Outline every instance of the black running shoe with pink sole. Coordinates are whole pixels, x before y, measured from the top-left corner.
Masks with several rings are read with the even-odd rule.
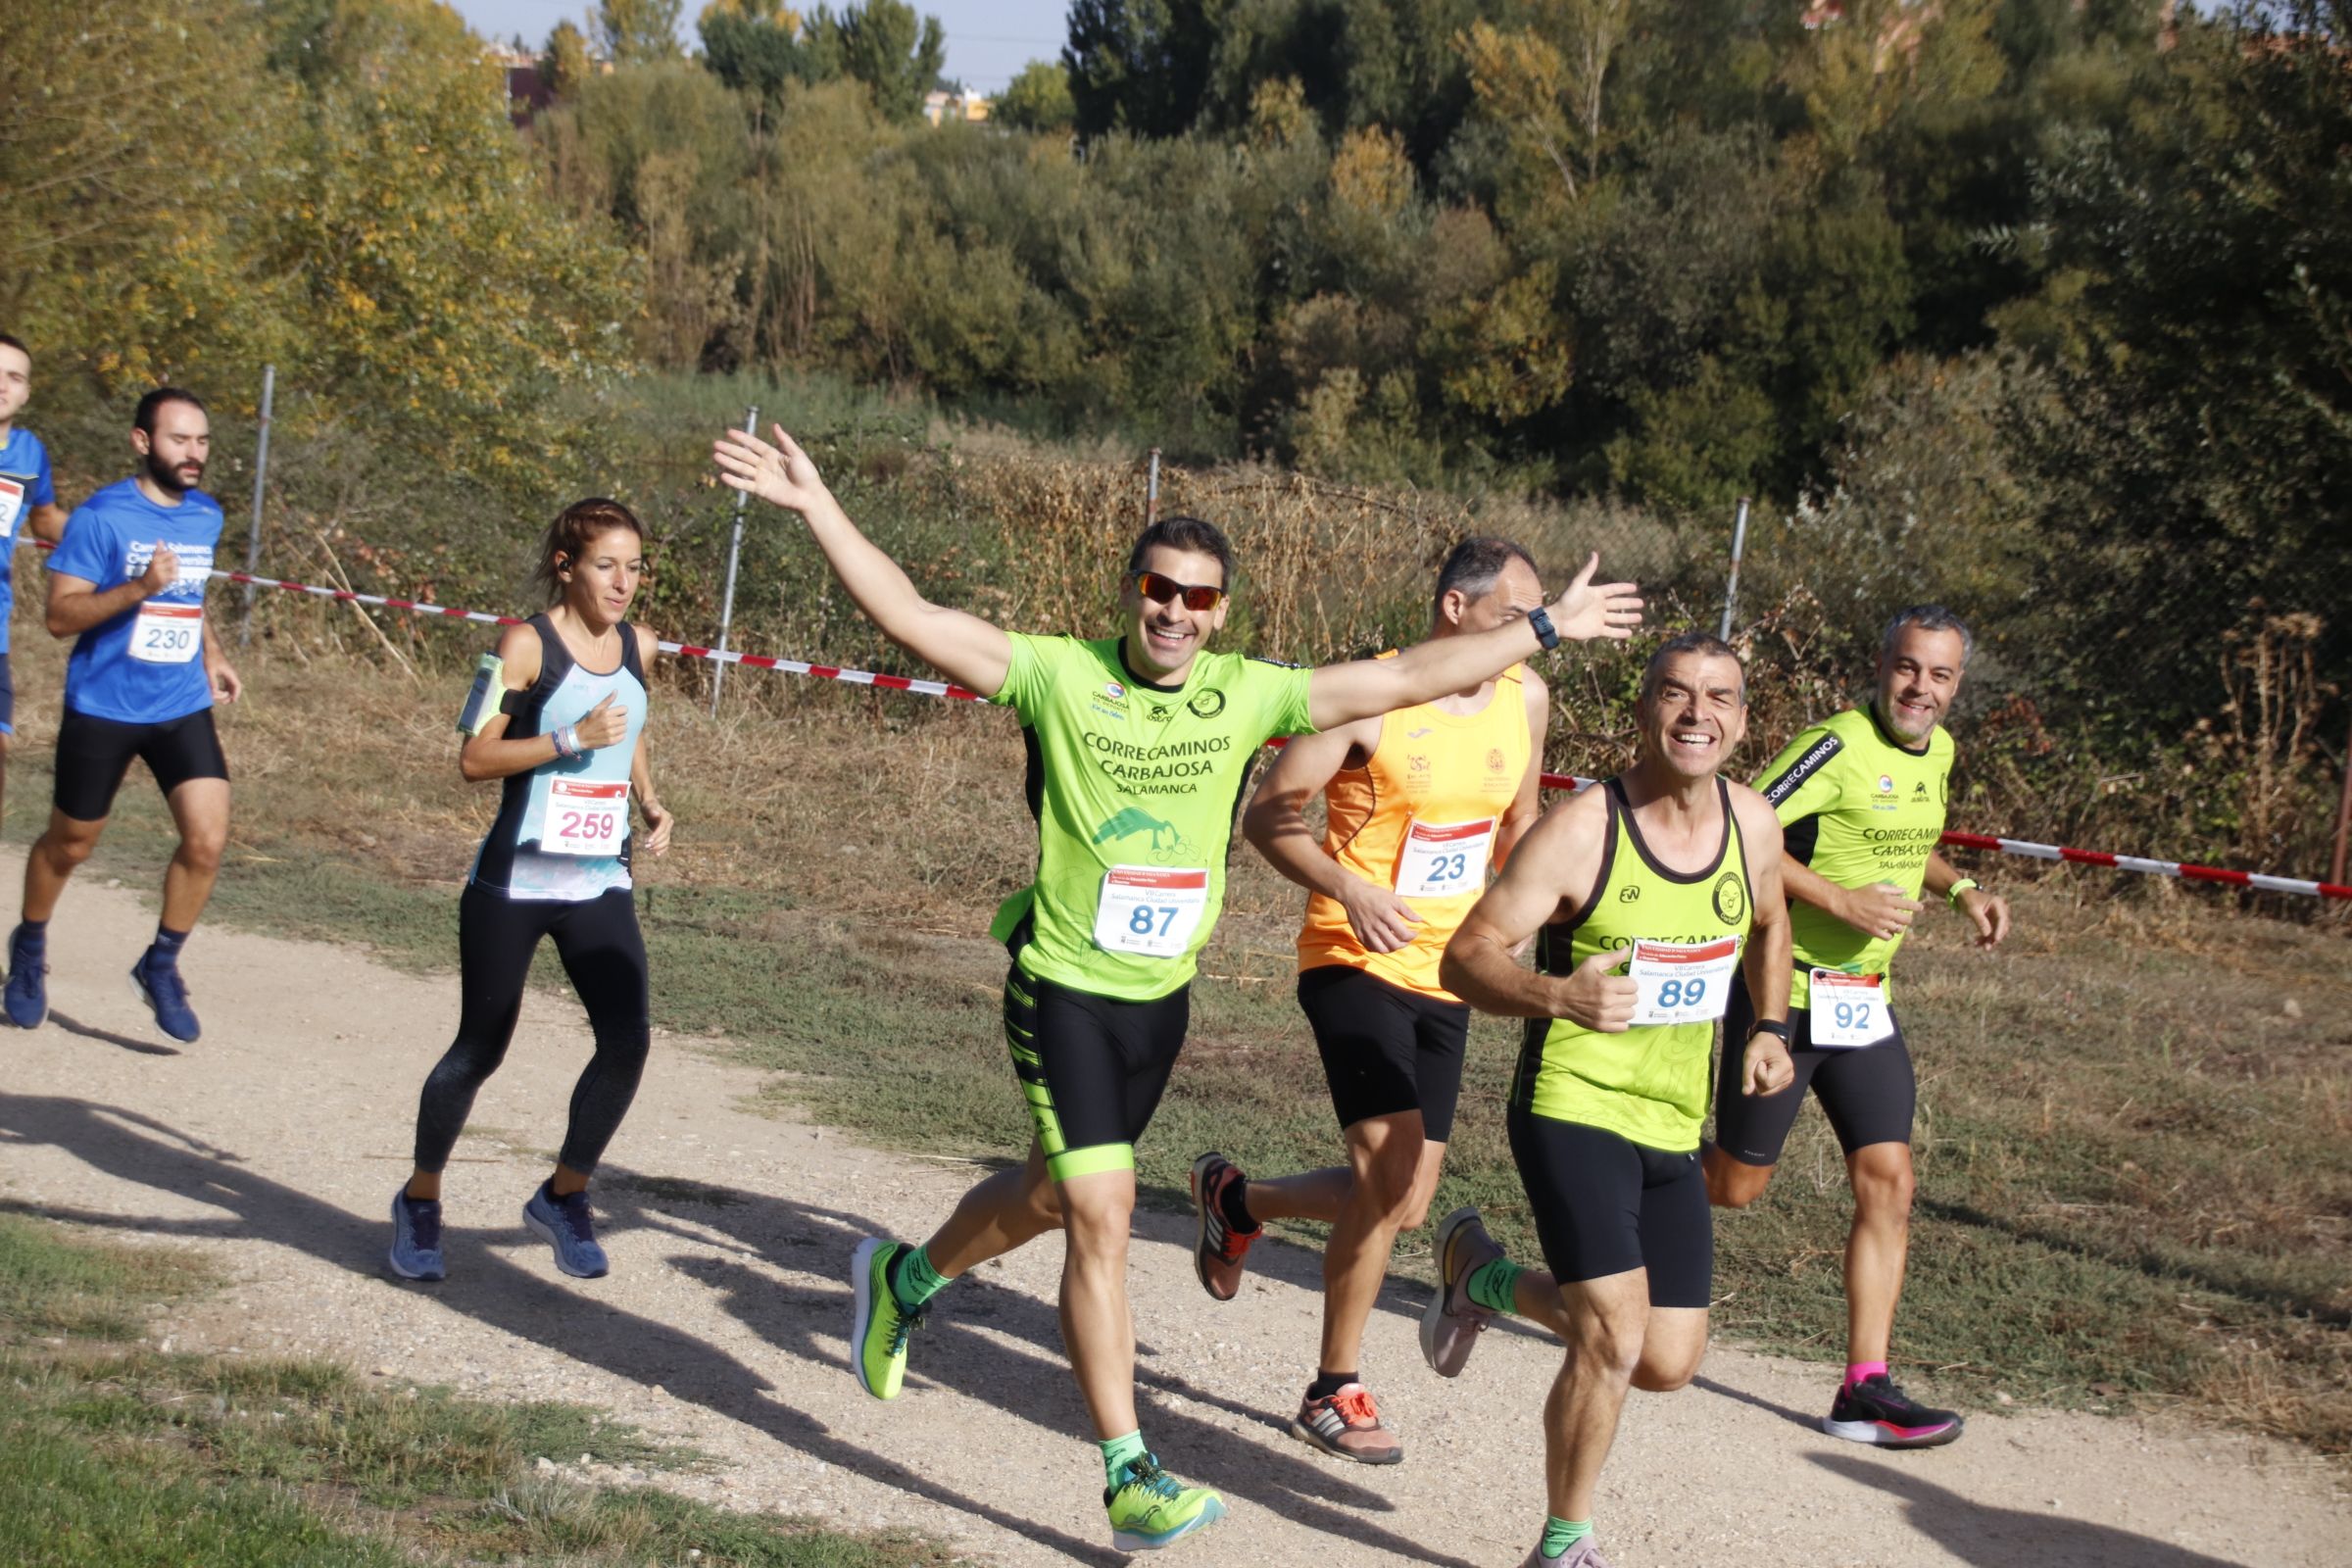
[[[1896,1448],[1920,1448],[1947,1445],[1960,1437],[1964,1421],[1955,1412],[1923,1406],[1910,1398],[1883,1373],[1866,1378],[1850,1388],[1841,1389],[1821,1427],[1831,1436],[1873,1446]]]

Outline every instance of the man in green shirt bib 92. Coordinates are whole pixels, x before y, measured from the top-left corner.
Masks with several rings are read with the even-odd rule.
[[[1995,947],[2009,930],[2009,908],[1936,854],[1944,825],[1953,744],[1941,723],[1960,686],[1974,642],[1966,626],[1942,606],[1925,604],[1898,612],[1884,633],[1873,700],[1804,730],[1784,749],[1757,782],[1785,828],[1783,880],[1789,897],[1793,946],[1789,1021],[1796,1090],[1767,1102],[1736,1096],[1728,1071],[1717,1090],[1715,1139],[1704,1154],[1709,1195],[1718,1205],[1742,1208],[1763,1194],[1808,1087],[1819,1099],[1845,1154],[1856,1208],[1844,1261],[1848,1315],[1847,1371],[1822,1427],[1833,1436],[1893,1448],[1935,1446],[1959,1438],[1960,1417],[1911,1400],[1887,1375],[1891,1326],[1905,1269],[1914,1179],[1910,1145],[1916,1099],[1916,1075],[1892,1004],[1888,969],[1926,893],[1944,899],[1974,924],[1981,947]],[[1734,1020],[1753,1015],[1744,991],[1733,999]]]
[[[882,1399],[900,1393],[909,1334],[942,1288],[979,1264],[1058,1228],[1066,1238],[1059,1306],[1066,1347],[1103,1456],[1105,1510],[1119,1550],[1165,1547],[1223,1514],[1216,1493],[1179,1485],[1145,1446],[1135,1410],[1134,1335],[1124,1279],[1135,1188],[1133,1146],[1146,1129],[1186,1035],[1189,982],[1220,910],[1233,819],[1255,755],[1268,740],[1350,722],[1479,684],[1563,639],[1630,636],[1642,617],[1634,584],[1594,585],[1595,557],[1557,602],[1496,630],[1424,643],[1395,658],[1303,669],[1205,649],[1226,619],[1233,563],[1223,534],[1200,519],[1168,518],[1145,528],[1124,567],[1121,634],[1097,640],[1009,634],[973,614],[927,602],[897,564],[856,530],[806,455],[779,426],[773,444],[731,431],[713,449],[723,482],[801,514],[844,587],[884,633],[958,684],[1016,710],[1029,754],[1028,798],[1040,835],[1037,876],[991,926],[1013,953],[1003,1001],[1006,1038],[1035,1130],[1025,1164],[981,1181],[921,1247],[869,1237],[855,1251],[852,1353],[862,1387]]]
[[[1569,1351],[1544,1405],[1546,1522],[1528,1563],[1538,1568],[1607,1568],[1593,1538],[1593,1500],[1629,1388],[1665,1393],[1689,1384],[1706,1348],[1713,1263],[1712,1221],[1698,1157],[1716,1030],[1738,973],[1748,976],[1762,1004],[1747,1026],[1726,1028],[1723,1052],[1742,1096],[1777,1095],[1791,1079],[1779,1005],[1787,1000],[1789,928],[1780,887],[1780,824],[1755,792],[1721,779],[1720,768],[1745,735],[1744,672],[1732,647],[1698,630],[1668,639],[1646,663],[1635,713],[1641,753],[1633,768],[1551,809],[1530,832],[1448,944],[1440,971],[1444,986],[1479,1010],[1528,1020],[1505,1124],[1548,1274],[1513,1264],[1468,1207],[1446,1216],[1435,1245],[1440,1290],[1423,1322],[1423,1351],[1440,1375],[1456,1375],[1477,1333],[1495,1312],[1528,1315],[1560,1332]],[[1535,970],[1522,969],[1512,955],[1530,935],[1538,938]]]

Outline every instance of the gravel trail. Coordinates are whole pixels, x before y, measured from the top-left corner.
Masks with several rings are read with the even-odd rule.
[[[506,1066],[484,1091],[448,1178],[449,1282],[406,1286],[382,1269],[388,1198],[406,1174],[416,1089],[455,1026],[456,980],[403,975],[352,950],[206,928],[183,962],[207,1034],[174,1049],[153,1030],[124,976],[154,921],[134,890],[109,887],[102,848],[52,925],[51,1020],[39,1032],[0,1034],[0,1205],[201,1250],[229,1285],[150,1331],[179,1349],[331,1358],[384,1379],[448,1384],[478,1397],[576,1399],[714,1456],[711,1471],[654,1479],[710,1500],[814,1515],[847,1527],[906,1525],[999,1564],[1116,1563],[1099,1506],[1100,1468],[1062,1354],[1054,1305],[1059,1248],[1036,1245],[955,1286],[916,1340],[906,1396],[888,1405],[863,1396],[847,1367],[848,1253],[861,1235],[922,1235],[978,1167],[877,1152],[830,1129],[745,1109],[762,1075],[713,1058],[705,1043],[659,1037],[644,1088],[596,1189],[613,1276],[568,1281],[518,1222],[588,1044],[575,1003],[533,994]],[[1619,1568],[1726,1563],[2322,1568],[2352,1563],[2352,1512],[2328,1467],[2281,1446],[2167,1423],[2064,1413],[1983,1414],[1951,1448],[1885,1454],[1830,1441],[1817,1428],[1823,1369],[1718,1347],[1690,1391],[1631,1398],[1598,1511],[1602,1539]],[[1261,1246],[1240,1298],[1212,1304],[1191,1276],[1189,1215],[1142,1214],[1132,1269],[1148,1438],[1181,1476],[1223,1489],[1233,1514],[1180,1554],[1200,1565],[1517,1564],[1542,1522],[1540,1408],[1558,1351],[1536,1334],[1493,1332],[1455,1384],[1427,1373],[1414,1347],[1421,1287],[1393,1286],[1371,1327],[1364,1369],[1408,1446],[1404,1465],[1368,1470],[1322,1458],[1284,1434],[1315,1347],[1317,1259],[1299,1249]],[[22,857],[0,855],[0,886],[15,889]]]

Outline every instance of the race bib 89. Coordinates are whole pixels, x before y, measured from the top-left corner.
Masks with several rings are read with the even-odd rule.
[[[1628,973],[1639,988],[1633,1025],[1668,1025],[1711,1021],[1723,1015],[1740,956],[1740,939],[1726,937],[1697,945],[1640,940],[1634,944]]]

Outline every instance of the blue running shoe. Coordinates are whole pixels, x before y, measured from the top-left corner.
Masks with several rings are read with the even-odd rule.
[[[35,1029],[44,1021],[47,1014],[45,939],[28,939],[21,924],[10,937],[8,971],[4,994],[0,994],[9,1020],[19,1028]]]
[[[391,1204],[393,1239],[389,1253],[389,1264],[394,1273],[405,1279],[420,1281],[441,1281],[445,1276],[441,1240],[441,1204],[436,1200],[415,1200],[408,1199],[404,1190],[394,1195]]]
[[[153,948],[146,951],[130,972],[135,989],[152,1011],[159,1027],[169,1036],[183,1043],[192,1043],[200,1037],[200,1023],[189,1004],[188,994],[174,962],[159,960]]]
[[[544,1182],[523,1207],[523,1219],[528,1229],[552,1246],[560,1271],[577,1278],[599,1278],[610,1272],[607,1256],[594,1235],[589,1201],[585,1191],[561,1198],[554,1197]]]

